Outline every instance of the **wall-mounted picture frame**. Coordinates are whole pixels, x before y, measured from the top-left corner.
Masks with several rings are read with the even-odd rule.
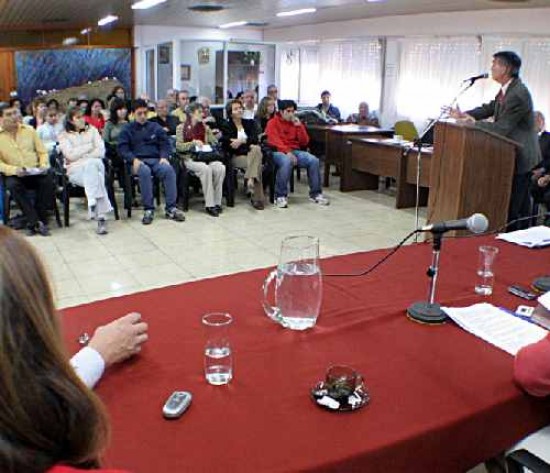
[[[160,45],[158,48],[158,60],[159,64],[170,64],[171,49],[170,45]]]
[[[189,65],[180,65],[180,80],[183,81],[189,81],[191,77],[191,66]]]

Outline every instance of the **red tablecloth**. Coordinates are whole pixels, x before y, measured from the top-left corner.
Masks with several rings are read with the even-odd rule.
[[[64,326],[71,350],[76,351],[78,333],[130,311],[139,311],[150,324],[150,340],[138,358],[110,371],[96,389],[109,410],[112,424],[112,444],[107,453],[107,465],[142,472],[280,472],[287,471],[360,472],[462,472],[550,422],[550,401],[528,397],[512,383],[512,357],[450,324],[429,327],[408,320],[404,311],[411,302],[425,299],[428,285],[425,273],[431,258],[431,246],[422,244],[406,247],[370,276],[354,278],[325,278],[322,312],[316,327],[307,333],[284,330],[265,316],[260,305],[260,290],[266,269],[176,286],[64,310]],[[447,305],[462,306],[481,301],[473,292],[478,245],[493,240],[486,237],[444,241],[437,300]],[[310,388],[323,377],[329,364],[350,364],[363,374],[372,397],[371,405],[353,413],[331,413],[316,406],[309,397]],[[207,385],[203,377],[203,334],[200,318],[209,311],[229,311],[235,318],[232,335],[235,377],[229,386],[217,387]],[[496,264],[496,288],[493,296],[483,300],[513,308],[522,301],[506,293],[508,284],[528,284],[536,276],[550,273],[550,250],[529,250],[494,241],[500,249]],[[385,252],[377,251],[323,260],[323,272],[355,271],[371,265]],[[189,411],[178,421],[164,421],[160,410],[167,396],[175,389],[190,390],[195,397]]]

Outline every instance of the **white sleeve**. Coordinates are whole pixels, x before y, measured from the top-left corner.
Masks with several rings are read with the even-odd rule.
[[[85,347],[71,358],[70,363],[81,380],[91,389],[92,389],[102,376],[105,368],[105,362],[99,353],[91,347]]]

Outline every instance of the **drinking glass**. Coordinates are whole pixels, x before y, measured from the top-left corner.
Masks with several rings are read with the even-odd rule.
[[[206,334],[206,340],[204,352],[204,363],[205,377],[207,382],[214,385],[222,385],[227,384],[231,381],[233,374],[232,352],[229,337],[229,330],[233,320],[230,314],[226,313],[210,313],[202,316],[202,322],[205,328]]]
[[[263,304],[265,312],[271,319],[276,321],[285,327],[295,330],[304,330],[314,326],[319,315],[322,299],[322,279],[319,261],[319,238],[311,236],[291,236],[284,239],[282,243],[278,267],[268,275],[263,286]],[[268,302],[268,292],[271,282],[275,282],[275,307]]]
[[[477,281],[475,287],[475,292],[480,295],[487,296],[491,295],[493,291],[494,277],[494,262],[499,250],[495,247],[486,245],[479,246],[479,258],[477,272]]]

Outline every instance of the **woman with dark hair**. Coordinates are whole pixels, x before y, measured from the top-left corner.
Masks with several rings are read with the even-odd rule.
[[[276,109],[276,104],[274,98],[267,96],[262,98],[258,106],[256,117],[256,121],[262,133],[264,133],[268,122],[275,115]]]
[[[32,112],[32,116],[25,116],[23,120],[24,124],[28,125],[36,129],[45,122],[47,108],[45,100],[40,97],[34,99],[31,106]]]
[[[106,473],[113,470],[100,470],[101,457],[109,439],[109,427],[104,408],[95,394],[83,384],[68,361],[61,335],[59,321],[46,271],[37,254],[29,243],[7,227],[0,227],[0,391],[2,398],[0,405],[0,471],[8,473],[64,473],[93,470]]]
[[[182,156],[186,168],[191,171],[200,179],[205,200],[206,211],[210,216],[218,217],[222,210],[222,198],[223,184],[226,170],[224,164],[218,160],[207,162],[202,162],[194,159],[195,154],[192,152],[199,153],[205,146],[217,144],[217,140],[210,128],[204,125],[203,120],[203,111],[202,106],[196,102],[188,106],[187,121],[179,125],[176,130],[176,149]]]
[[[103,115],[103,111],[105,108],[104,102],[101,99],[95,98],[89,102],[84,118],[87,124],[94,126],[101,133],[105,125],[105,119]]]
[[[112,210],[105,183],[105,168],[103,161],[105,154],[105,145],[97,129],[86,123],[80,109],[72,109],[67,112],[65,131],[59,135],[59,147],[65,159],[65,166],[70,183],[84,188],[88,203],[89,218],[98,220],[97,234],[102,235],[107,234],[106,214]]]
[[[109,116],[109,120],[107,121],[103,130],[103,138],[105,142],[116,147],[118,136],[122,129],[128,122],[128,111],[125,100],[114,97],[110,103]]]
[[[232,158],[233,165],[237,168],[245,169],[245,178],[247,181],[248,190],[251,196],[251,203],[254,208],[258,210],[264,210],[264,197],[262,181],[262,152],[259,145],[257,125],[253,119],[243,119],[244,108],[241,100],[231,100],[226,107],[226,114],[228,118],[223,128],[221,142],[224,149]]]
[[[61,111],[59,102],[55,99],[50,99],[46,102],[46,106],[48,110],[48,111],[52,111],[58,113]]]
[[[24,105],[20,98],[14,97],[9,100],[9,108],[15,108],[20,111],[22,117],[26,116],[25,115],[25,110]]]

